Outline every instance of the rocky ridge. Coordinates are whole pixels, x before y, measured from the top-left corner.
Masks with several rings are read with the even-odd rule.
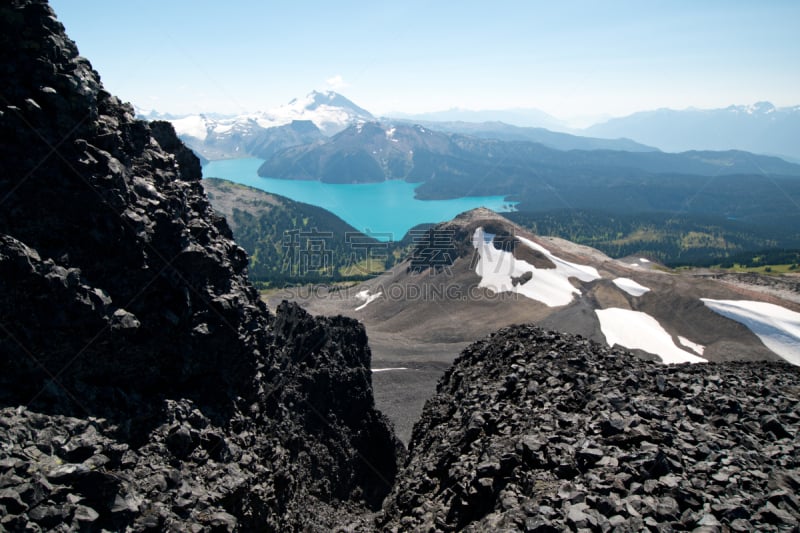
[[[427,403],[420,421],[415,425],[407,463],[385,505],[380,527],[393,531],[673,531],[796,531],[800,518],[800,468],[797,433],[800,426],[800,370],[786,363],[736,363],[662,366],[575,336],[545,331],[532,326],[507,327],[468,347],[441,380],[435,396]]]
[[[88,61],[81,57],[44,0],[13,0],[0,6],[0,394],[0,530],[249,530],[265,528],[327,530],[379,506],[395,475],[396,442],[388,423],[373,407],[369,349],[363,327],[348,318],[315,319],[295,306],[284,304],[271,315],[246,277],[247,254],[233,242],[227,223],[213,212],[200,183],[199,160],[180,142],[169,123],[135,121],[133,108],[107,93]]]
[[[458,530],[744,530],[790,530],[798,527],[798,439],[800,380],[797,369],[782,363],[735,363],[664,367],[581,339],[525,326],[505,329],[471,346],[444,377],[414,431],[406,466],[396,479],[396,460],[401,454],[388,423],[373,407],[369,350],[364,327],[347,317],[314,318],[293,304],[281,304],[270,314],[247,279],[246,255],[232,240],[228,225],[213,212],[200,186],[199,164],[167,124],[135,121],[132,108],[109,95],[43,0],[11,0],[0,8],[0,305],[0,529],[14,531]],[[375,523],[370,515],[392,491]]]

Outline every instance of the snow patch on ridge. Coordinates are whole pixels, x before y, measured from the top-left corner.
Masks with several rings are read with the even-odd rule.
[[[516,237],[522,244],[542,253],[556,265],[556,269],[540,269],[522,260],[515,258],[510,251],[496,249],[493,244],[494,235],[485,233],[482,227],[475,229],[472,243],[480,258],[475,268],[476,274],[482,277],[478,287],[487,288],[496,293],[505,292],[513,292],[543,303],[550,307],[563,306],[573,301],[575,295],[581,295],[581,291],[570,283],[569,278],[574,277],[586,282],[601,278],[595,268],[566,261],[555,256],[547,249],[525,238]],[[514,283],[514,279],[520,280],[530,272],[531,278],[523,283]]]
[[[518,240],[530,248],[542,253],[556,265],[556,270],[570,277],[575,277],[582,281],[587,282],[602,278],[596,268],[586,265],[582,265],[566,261],[554,255],[548,250],[542,246],[532,241],[522,237],[516,236]]]
[[[616,308],[611,308],[595,311],[601,326],[601,330],[609,346],[619,345],[631,349],[639,349],[659,356],[664,364],[691,363],[707,362],[705,359],[680,348],[674,343],[671,336],[654,317],[642,312]]]
[[[699,355],[703,355],[705,350],[705,346],[695,343],[684,337],[678,335],[678,340],[681,345],[692,350]]]
[[[362,290],[355,295],[355,298],[363,302],[361,305],[355,308],[355,312],[363,309],[370,303],[374,301],[382,296],[382,291],[378,291],[378,292],[374,294],[370,294],[368,290]]]
[[[763,302],[744,300],[717,300],[705,298],[701,298],[705,305],[719,314],[742,324],[749,328],[754,334],[758,336],[766,347],[790,363],[800,366],[800,314],[780,306]]]
[[[631,279],[627,278],[617,278],[612,281],[617,287],[631,295],[637,297],[642,295],[650,291],[651,289],[642,285],[635,281]]]

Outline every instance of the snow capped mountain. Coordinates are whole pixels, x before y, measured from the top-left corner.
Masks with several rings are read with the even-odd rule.
[[[135,113],[138,118],[151,121],[156,120],[171,120],[175,119],[180,118],[180,116],[168,113],[162,113],[154,109],[143,108],[134,104]]]
[[[257,148],[268,144],[274,153],[276,145],[271,138],[277,134],[285,141],[281,147],[287,147],[317,140],[321,137],[333,135],[353,125],[375,120],[371,114],[345,97],[332,91],[313,91],[304,97],[294,99],[288,103],[268,111],[232,116],[205,114],[192,115],[179,118],[150,113],[141,115],[145,118],[157,118],[170,120],[179,136],[195,151],[210,159],[253,156],[265,158],[268,154],[262,153]],[[289,137],[283,133],[289,127],[295,131]]]
[[[321,131],[327,135],[335,134],[351,125],[375,119],[372,114],[358,106],[348,99],[338,93],[331,91],[319,92],[313,91],[301,99],[294,99],[287,104],[273,110],[268,113],[276,121],[307,120],[314,122]]]
[[[765,115],[776,112],[777,108],[769,102],[757,102],[751,105],[729,106],[727,110],[739,113],[745,113],[749,115],[759,114],[761,115]]]
[[[302,98],[295,98],[288,103],[268,111],[242,117],[235,117],[233,121],[240,121],[244,119],[255,121],[260,127],[267,128],[285,125],[298,120],[303,120],[313,122],[325,136],[333,135],[352,125],[375,119],[370,113],[343,96],[333,91],[318,92],[313,91]]]
[[[321,92],[313,91],[304,97],[294,99],[288,103],[267,111],[221,118],[203,114],[170,119],[179,135],[205,140],[212,133],[220,135],[237,133],[246,133],[255,128],[267,129],[286,125],[296,121],[309,121],[315,124],[324,135],[332,135],[352,125],[375,119],[372,115],[343,96],[332,91]]]

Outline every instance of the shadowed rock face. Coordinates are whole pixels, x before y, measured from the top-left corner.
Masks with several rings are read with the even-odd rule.
[[[481,531],[556,531],[589,529],[593,531],[636,531],[658,526],[684,531],[717,524],[735,531],[758,531],[797,527],[800,516],[796,495],[800,485],[797,433],[800,428],[800,370],[786,363],[761,362],[663,366],[574,336],[548,332],[532,326],[508,327],[468,347],[438,384],[436,395],[427,403],[420,421],[415,425],[406,466],[385,505],[381,527],[393,531],[460,530]]]
[[[394,480],[396,441],[384,418],[373,408],[369,351],[364,330],[356,321],[340,318],[317,320],[295,306],[284,305],[271,316],[246,277],[247,255],[233,241],[225,220],[214,214],[200,184],[199,160],[178,140],[170,124],[134,121],[132,108],[104,91],[97,74],[81,56],[44,0],[13,0],[0,6],[0,436],[0,477],[4,478],[0,529],[24,529],[29,521],[46,528],[63,523],[86,529],[185,529],[198,525],[211,529],[291,528],[300,523],[326,529],[356,510],[378,506]]]
[[[97,75],[68,39],[44,2],[30,2],[3,7],[1,139],[0,148],[0,230],[4,236],[2,314],[5,366],[25,379],[10,379],[6,391],[17,390],[21,401],[30,402],[48,379],[54,385],[36,400],[52,399],[60,405],[78,400],[65,393],[73,380],[104,387],[134,388],[143,393],[172,391],[179,394],[203,389],[206,396],[243,395],[257,364],[252,354],[265,340],[266,313],[245,275],[246,255],[232,240],[226,223],[214,214],[198,183],[201,176],[198,160],[179,142],[169,124],[134,121],[132,109],[104,91]]]
[[[735,363],[664,367],[575,337],[524,326],[505,329],[469,347],[442,380],[415,428],[406,467],[395,482],[398,448],[390,427],[373,406],[369,349],[363,326],[344,317],[314,318],[295,305],[282,304],[270,315],[247,280],[245,254],[232,240],[227,224],[213,213],[199,185],[199,164],[166,124],[134,121],[132,109],[105,92],[43,0],[10,0],[0,10],[0,530],[250,531],[255,530],[516,530],[706,528],[757,531],[798,527],[800,370],[783,363]],[[369,516],[393,490],[376,524]],[[470,250],[468,242],[462,248],[446,249],[457,257]],[[500,223],[489,232],[505,235]]]

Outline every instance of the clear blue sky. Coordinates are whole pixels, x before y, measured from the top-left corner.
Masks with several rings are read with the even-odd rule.
[[[767,100],[779,106],[800,105],[800,1],[557,1],[432,2],[423,0],[307,2],[252,0],[51,0],[51,4],[82,52],[101,74],[107,90],[142,107],[176,113],[217,111],[231,113],[269,109],[316,89],[335,89],[373,113],[433,111],[458,107],[470,109],[537,108],[560,117],[587,115],[621,115],[652,108],[718,107]]]

